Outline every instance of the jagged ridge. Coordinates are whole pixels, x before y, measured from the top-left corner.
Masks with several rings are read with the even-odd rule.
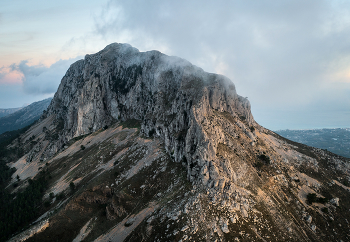
[[[186,241],[317,241],[348,240],[347,228],[350,205],[347,198],[350,188],[346,186],[349,175],[349,160],[324,151],[289,141],[258,125],[252,117],[248,100],[237,95],[233,83],[224,76],[208,73],[180,58],[166,56],[157,51],[141,52],[129,45],[121,44],[112,44],[96,54],[90,55],[72,65],[65,75],[57,92],[42,120],[14,142],[11,146],[23,146],[27,154],[11,165],[18,169],[13,176],[13,183],[18,175],[21,180],[18,187],[23,188],[28,178],[35,177],[41,168],[53,176],[45,195],[47,200],[50,192],[68,197],[64,203],[52,199],[50,211],[60,210],[57,214],[48,213],[38,220],[50,219],[31,231],[45,230],[28,241],[43,240],[60,232],[65,240],[107,241],[112,240],[137,241]],[[68,191],[70,181],[76,190]]]
[[[251,114],[249,101],[236,93],[234,85],[229,79],[221,75],[208,73],[186,61],[177,57],[169,57],[157,51],[141,52],[127,44],[120,44],[114,43],[94,55],[86,55],[85,59],[72,64],[64,77],[51,104],[48,109],[48,115],[55,114],[57,120],[64,120],[64,128],[61,133],[61,143],[57,144],[56,152],[62,145],[72,138],[95,131],[118,120],[137,119],[142,121],[141,130],[147,137],[149,133],[154,132],[165,141],[166,149],[173,154],[176,161],[187,160],[189,167],[193,165],[193,160],[197,157],[207,160],[216,154],[217,144],[207,144],[212,152],[205,154],[196,151],[196,147],[208,142],[203,136],[203,131],[200,126],[203,116],[209,115],[214,111],[227,112],[233,116],[243,118],[250,126],[255,123]]]

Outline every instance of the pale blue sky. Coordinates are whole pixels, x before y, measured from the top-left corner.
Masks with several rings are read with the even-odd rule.
[[[113,42],[128,43],[142,51],[156,49],[166,54],[179,56],[208,71],[226,75],[235,83],[238,94],[249,97],[254,117],[262,125],[273,130],[282,129],[336,127],[350,127],[350,1],[303,0],[275,1],[270,0],[256,1],[217,1],[195,0],[186,1],[152,0],[147,1],[137,0],[121,1],[117,0],[95,1],[44,1],[0,0],[0,108],[16,107],[52,96],[70,64],[88,53],[94,53]]]

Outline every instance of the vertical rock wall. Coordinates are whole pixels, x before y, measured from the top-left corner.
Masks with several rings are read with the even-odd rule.
[[[215,180],[215,167],[212,161],[216,159],[217,144],[226,138],[223,132],[216,132],[214,137],[208,136],[204,129],[202,124],[215,112],[227,113],[233,117],[239,117],[245,119],[245,124],[242,123],[242,129],[247,130],[246,125],[253,125],[254,121],[250,111],[250,105],[248,100],[237,95],[234,85],[229,79],[221,75],[206,73],[201,69],[180,58],[167,56],[156,51],[141,52],[127,44],[111,44],[101,51],[92,55],[86,55],[85,59],[72,64],[63,79],[48,110],[48,115],[55,114],[57,124],[61,120],[64,124],[57,142],[57,149],[72,138],[95,131],[116,121],[131,119],[137,119],[142,121],[141,131],[146,135],[154,133],[164,141],[166,149],[175,161],[182,162],[187,166],[189,180],[200,179],[205,185],[209,175]]]

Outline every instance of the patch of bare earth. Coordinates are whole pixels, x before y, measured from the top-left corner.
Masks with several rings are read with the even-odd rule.
[[[130,235],[133,231],[144,219],[155,211],[158,207],[158,205],[154,203],[150,203],[148,207],[139,212],[138,214],[127,217],[123,220],[106,234],[99,237],[95,240],[96,242],[111,241],[124,241],[125,238]]]

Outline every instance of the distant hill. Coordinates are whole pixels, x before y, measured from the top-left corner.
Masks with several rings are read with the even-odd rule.
[[[22,109],[22,107],[20,108],[12,108],[4,109],[0,109],[0,118],[3,117],[4,117],[17,111],[21,109]]]
[[[24,127],[32,123],[38,119],[39,119],[43,112],[48,106],[53,98],[49,98],[41,101],[35,102],[13,113],[6,116],[0,118],[0,134],[1,134],[7,131],[16,130]]]
[[[296,142],[323,149],[325,149],[334,153],[345,157],[350,158],[350,128],[338,128],[336,129],[325,129],[303,130],[284,130],[276,131],[279,135]]]

